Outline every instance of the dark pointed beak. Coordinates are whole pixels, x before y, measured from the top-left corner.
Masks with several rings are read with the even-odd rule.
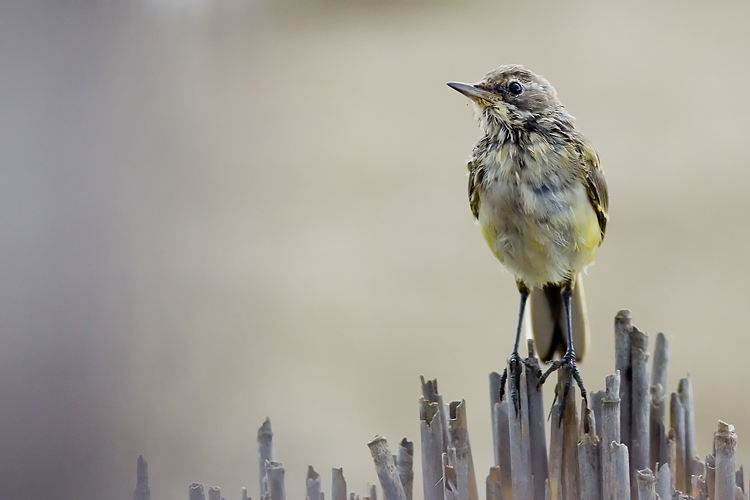
[[[471,84],[456,82],[448,82],[447,85],[457,91],[469,98],[476,101],[484,101],[490,103],[501,99],[501,97],[495,94],[478,88]]]

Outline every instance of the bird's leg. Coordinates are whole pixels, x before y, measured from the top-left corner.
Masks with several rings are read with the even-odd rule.
[[[509,364],[510,372],[507,366],[504,370],[500,382],[500,399],[502,402],[504,395],[506,379],[509,379],[509,391],[512,402],[517,414],[520,409],[520,402],[518,388],[518,383],[520,379],[520,372],[522,359],[518,352],[524,314],[525,308],[529,293],[528,289],[524,284],[519,281],[517,283],[520,294],[520,299],[519,312],[515,339],[513,351],[509,360]]]
[[[580,389],[582,398],[588,403],[587,398],[587,393],[581,377],[576,365],[576,357],[573,342],[571,307],[572,293],[575,279],[561,289],[565,313],[567,332],[567,350],[561,359],[554,362],[542,376],[538,384],[542,385],[551,373],[564,366],[566,369],[566,377],[562,397],[560,401],[560,423],[562,420],[567,402],[567,397],[573,378]]]

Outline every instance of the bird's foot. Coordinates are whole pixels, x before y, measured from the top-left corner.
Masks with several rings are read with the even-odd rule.
[[[504,400],[505,390],[505,382],[508,380],[509,391],[511,400],[517,415],[520,410],[520,404],[519,389],[518,385],[520,378],[523,360],[517,352],[513,352],[510,357],[508,366],[504,370],[500,380],[500,400]]]
[[[569,349],[564,355],[562,359],[554,361],[543,375],[539,381],[540,387],[552,372],[556,371],[564,366],[566,371],[566,376],[562,396],[559,408],[560,409],[558,426],[562,421],[567,403],[567,398],[572,381],[574,378],[579,388],[583,399],[588,405],[586,390],[576,364],[576,357],[574,351]]]

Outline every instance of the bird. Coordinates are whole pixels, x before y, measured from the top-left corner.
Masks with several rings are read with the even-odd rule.
[[[587,402],[587,395],[577,364],[585,352],[588,335],[588,323],[582,285],[581,274],[593,261],[605,235],[608,219],[609,194],[599,157],[592,144],[575,126],[575,118],[565,110],[554,87],[543,77],[519,65],[509,64],[490,71],[479,82],[471,84],[450,81],[447,85],[470,99],[481,130],[481,136],[468,161],[468,194],[470,209],[491,252],[514,276],[521,297],[513,350],[501,379],[501,400],[506,380],[516,412],[520,409],[518,390],[522,360],[518,352],[526,306],[528,301],[530,325],[541,359],[547,362],[560,355],[539,379],[540,386],[551,373],[563,367],[567,370],[561,401],[561,418],[573,378],[580,389],[582,398]]]

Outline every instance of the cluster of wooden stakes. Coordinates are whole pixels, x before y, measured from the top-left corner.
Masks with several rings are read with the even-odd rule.
[[[681,380],[669,399],[669,424],[665,422],[667,415],[666,382],[670,348],[665,335],[657,335],[650,369],[648,363],[648,336],[633,326],[630,311],[620,311],[615,318],[615,373],[606,377],[605,390],[591,394],[588,406],[582,400],[580,414],[575,403],[575,389],[571,387],[560,425],[560,402],[557,397],[547,420],[539,381],[541,370],[531,342],[521,373],[519,413],[507,400],[500,401],[500,374],[490,374],[494,463],[486,480],[486,500],[636,500],[677,499],[746,500],[743,471],[735,465],[737,437],[733,426],[720,421],[714,436],[714,450],[702,460],[696,455],[692,390],[689,376]],[[480,500],[468,432],[465,400],[444,404],[435,380],[423,381],[419,403],[424,500]],[[402,439],[394,456],[383,436],[368,443],[385,500],[413,500],[413,443]],[[258,431],[260,500],[286,500],[284,464],[274,461],[272,424],[267,419]],[[332,468],[331,500],[377,500],[377,486],[368,485],[366,495],[348,494],[342,468]],[[150,500],[147,463],[139,456],[134,500]],[[306,500],[324,500],[320,475],[309,466],[306,481]],[[193,483],[189,487],[189,500],[207,500],[203,484]],[[218,487],[208,488],[208,500],[224,500]],[[562,394],[565,373],[560,370],[555,394]],[[549,447],[546,439],[545,424],[550,426]],[[242,488],[242,500],[249,500],[246,488]]]

